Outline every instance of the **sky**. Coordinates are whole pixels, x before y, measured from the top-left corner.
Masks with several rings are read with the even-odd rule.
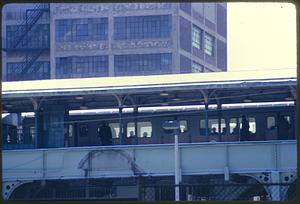
[[[257,69],[271,69],[292,68],[296,68],[296,9],[294,5],[289,3],[227,3],[228,41],[228,71],[237,71]]]

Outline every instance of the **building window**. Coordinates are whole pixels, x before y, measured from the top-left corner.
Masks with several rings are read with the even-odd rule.
[[[19,48],[45,48],[49,47],[50,43],[50,28],[49,24],[40,24],[33,26],[28,32],[21,42],[16,46]],[[10,25],[6,27],[6,38],[7,48],[14,48],[16,41],[23,35],[25,28],[26,30],[25,26],[21,25]]]
[[[79,40],[87,40],[88,34],[88,24],[76,24],[76,39]]]
[[[204,43],[204,50],[205,54],[210,55],[208,56],[213,56],[214,54],[214,37],[206,33],[205,32]]]
[[[203,66],[195,62],[192,62],[192,72],[195,73],[203,72]]]
[[[158,74],[171,73],[172,61],[172,54],[168,53],[163,53],[159,54],[146,54],[124,55],[116,55],[114,58],[114,62],[116,75],[131,75],[152,74]]]
[[[108,38],[108,18],[86,18],[82,19],[70,19],[56,20],[56,41],[59,42],[83,41],[88,40],[107,40]]]
[[[66,57],[56,58],[56,71],[58,76],[71,77],[72,74],[82,74],[82,77],[86,76],[90,76],[94,73],[98,76],[107,76],[108,74],[108,56],[86,56],[82,57]]]
[[[171,27],[171,15],[159,15],[155,16],[139,16],[119,17],[115,17],[114,20],[114,39],[118,40],[123,39],[131,39],[154,38],[161,38],[170,37]]]
[[[198,49],[202,48],[201,47],[201,39],[202,33],[201,29],[193,25],[192,28],[192,46]]]
[[[12,63],[7,63],[7,81],[11,81],[28,80],[34,80],[49,79],[50,77],[50,64],[49,62],[41,61],[37,61],[32,64],[29,68],[26,68],[26,63],[22,62]]]

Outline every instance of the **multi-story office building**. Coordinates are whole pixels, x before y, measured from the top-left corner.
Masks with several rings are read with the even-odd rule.
[[[7,81],[70,78],[147,75],[160,74],[172,74],[200,72],[227,71],[227,40],[226,3],[105,3],[92,3],[88,4],[72,3],[64,4],[58,3],[56,4],[8,4],[3,8],[2,27],[3,56],[2,61],[2,80]]]

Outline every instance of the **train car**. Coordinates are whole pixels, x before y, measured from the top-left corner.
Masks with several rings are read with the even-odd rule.
[[[137,117],[130,110],[123,114],[122,122],[122,134],[120,131],[120,119],[118,113],[108,113],[108,110],[92,111],[70,111],[68,118],[65,122],[64,128],[65,136],[65,147],[78,146],[101,146],[102,144],[99,134],[102,121],[107,121],[112,133],[113,141],[113,145],[164,144],[174,142],[174,132],[162,129],[163,121],[174,120],[180,121],[179,142],[183,143],[212,142],[229,142],[252,141],[277,140],[295,140],[295,107],[293,102],[282,102],[277,104],[259,103],[237,104],[234,106],[224,104],[222,109],[218,110],[212,104],[208,112],[208,124],[206,128],[205,115],[205,111],[203,106],[170,107],[162,109],[153,108],[141,109]],[[17,133],[17,127],[12,125],[4,125],[3,132],[4,144],[17,148],[17,144],[33,144],[35,135],[35,125],[34,114],[28,115],[23,117],[23,130],[21,135]],[[242,120],[243,114],[248,118],[250,134],[248,138],[241,138]],[[283,127],[280,121],[283,116],[288,125],[287,127]],[[137,125],[137,135],[135,132],[135,121]],[[125,138],[122,142],[120,137]]]

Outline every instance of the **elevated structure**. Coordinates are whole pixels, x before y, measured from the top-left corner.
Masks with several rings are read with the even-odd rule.
[[[119,130],[124,128],[122,120],[123,108],[134,107],[134,114],[141,107],[161,107],[169,105],[205,105],[205,117],[207,127],[209,115],[207,113],[210,104],[215,104],[220,108],[224,104],[244,103],[245,100],[255,102],[274,102],[290,100],[296,102],[296,79],[295,68],[285,70],[259,71],[232,73],[206,73],[177,75],[159,76],[145,76],[138,78],[126,77],[110,78],[72,79],[50,80],[23,82],[4,82],[2,92],[4,110],[10,113],[35,112],[35,139],[33,149],[27,149],[26,145],[19,144],[20,150],[3,150],[3,186],[5,199],[21,199],[27,189],[39,188],[35,195],[27,199],[50,198],[47,193],[52,186],[69,191],[74,185],[86,190],[81,198],[92,199],[107,199],[111,196],[116,199],[125,199],[152,200],[145,195],[153,193],[151,185],[172,184],[174,173],[173,144],[124,145],[126,137],[124,131],[120,131],[120,140],[122,145],[116,145],[109,147],[98,146],[74,147],[66,147],[64,143],[64,122],[70,110],[76,110],[83,106],[89,109],[106,108],[119,108]],[[268,195],[268,200],[284,200],[288,199],[289,186],[297,180],[296,142],[293,138],[288,140],[248,141],[221,142],[217,141],[207,142],[181,142],[179,146],[182,182],[195,185],[205,181],[205,176],[214,175],[216,182],[253,185],[260,185]],[[94,188],[106,182],[115,187],[112,194],[106,193],[104,197],[91,196]],[[250,195],[252,191],[245,190],[234,193],[230,199],[240,199],[244,194]],[[59,199],[60,192],[51,192],[57,196],[52,199]],[[271,186],[275,183],[287,184],[287,186]],[[290,115],[292,124],[296,124],[294,117]],[[73,199],[69,196],[63,198]]]

